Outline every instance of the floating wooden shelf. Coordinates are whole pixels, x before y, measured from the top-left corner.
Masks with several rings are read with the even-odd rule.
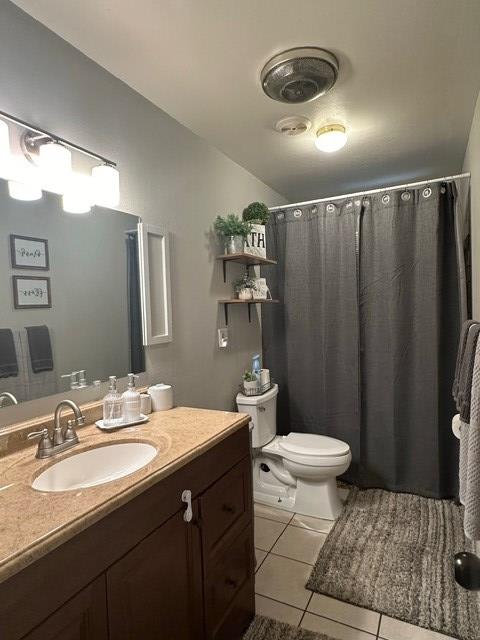
[[[247,300],[233,299],[219,300],[218,303],[224,305],[225,321],[226,325],[228,325],[228,307],[231,305],[248,305],[248,312],[249,322],[251,322],[251,305],[258,304],[274,304],[279,303],[279,300],[267,299],[260,299],[255,299]]]
[[[240,263],[246,265],[247,269],[252,266],[271,265],[276,265],[277,261],[248,254],[244,253],[237,253],[235,254],[225,254],[217,256],[217,260],[222,260],[223,266],[223,274],[224,282],[226,282],[226,262],[235,262]]]

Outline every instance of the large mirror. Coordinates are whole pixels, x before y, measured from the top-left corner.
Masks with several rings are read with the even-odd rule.
[[[73,215],[64,213],[58,196],[45,192],[40,200],[27,202],[10,198],[5,180],[0,182],[0,406],[32,400],[75,389],[90,388],[112,375],[122,377],[131,371],[138,373],[144,371],[137,234],[138,217],[130,214],[94,207],[90,214]]]

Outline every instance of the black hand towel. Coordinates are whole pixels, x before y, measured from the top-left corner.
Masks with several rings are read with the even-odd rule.
[[[34,373],[53,370],[53,361],[49,329],[45,324],[40,326],[26,327],[32,369]]]
[[[0,378],[14,377],[18,376],[18,364],[13,334],[11,329],[0,329]]]

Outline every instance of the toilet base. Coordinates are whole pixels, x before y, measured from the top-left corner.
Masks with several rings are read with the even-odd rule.
[[[331,477],[325,480],[312,482],[298,478],[287,483],[285,478],[280,476],[277,465],[280,461],[267,457],[259,456],[254,459],[253,479],[254,497],[255,502],[288,511],[328,520],[336,520],[342,511],[343,505],[339,495],[336,483],[336,477]],[[262,470],[262,465],[270,467],[269,471]]]

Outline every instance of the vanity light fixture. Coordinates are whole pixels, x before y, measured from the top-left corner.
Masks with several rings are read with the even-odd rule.
[[[12,197],[25,200],[40,199],[43,190],[63,195],[64,210],[73,213],[88,213],[93,204],[112,208],[119,204],[119,173],[114,162],[109,159],[21,120],[0,110],[0,176],[9,179],[9,192]],[[90,175],[78,174],[72,171],[72,153],[87,156],[95,161]],[[10,131],[7,122],[12,123],[20,130],[19,141],[25,157],[13,156],[10,151]],[[21,178],[18,177],[17,165],[21,166]]]
[[[347,136],[345,126],[338,124],[330,124],[319,129],[316,134],[315,146],[321,151],[329,153],[337,151],[345,145],[347,141]]]

